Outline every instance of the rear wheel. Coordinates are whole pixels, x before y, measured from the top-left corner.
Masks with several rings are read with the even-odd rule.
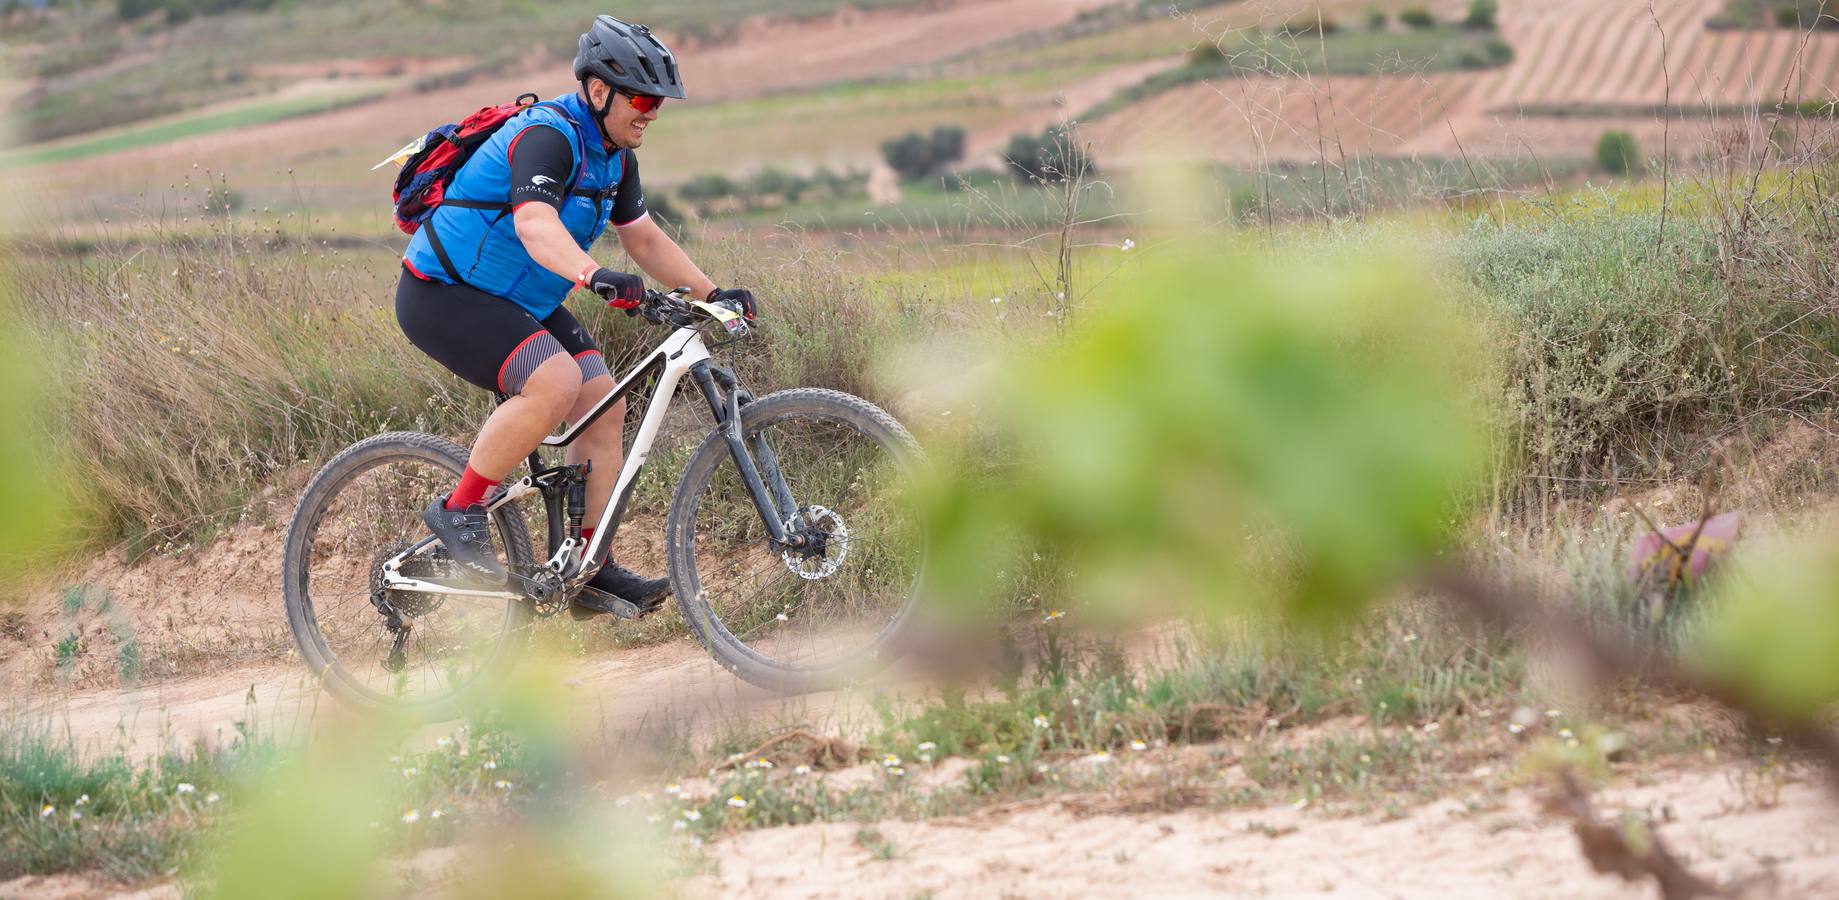
[[[381,565],[429,534],[420,517],[429,499],[449,489],[464,469],[468,452],[450,441],[422,433],[396,432],[374,436],[348,447],[317,473],[307,487],[287,533],[283,566],[283,590],[289,625],[303,660],[335,698],[362,709],[399,711],[432,720],[457,715],[460,698],[512,663],[525,638],[532,611],[527,603],[508,599],[383,590]],[[507,508],[493,514],[493,540],[507,566],[527,566],[533,556],[525,523]],[[437,578],[450,575],[438,546],[404,561],[403,574]],[[388,627],[391,612],[409,627],[397,653],[391,653],[398,632]]]
[[[802,531],[811,538],[808,547],[794,551],[774,547],[719,431],[709,436],[692,457],[673,498],[668,525],[669,573],[685,619],[694,634],[723,666],[753,684],[788,693],[827,689],[873,674],[892,660],[889,646],[910,612],[919,587],[923,541],[910,491],[918,444],[893,417],[861,398],[829,390],[799,389],[772,394],[741,408],[742,432],[750,447],[762,439],[775,457],[798,510],[785,518],[788,531]]]

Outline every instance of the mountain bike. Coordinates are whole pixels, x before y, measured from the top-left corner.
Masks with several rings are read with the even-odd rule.
[[[581,419],[546,439],[486,502],[498,552],[510,578],[502,587],[469,581],[422,523],[419,513],[429,498],[449,488],[467,463],[467,449],[425,432],[390,432],[361,440],[336,455],[308,482],[286,535],[282,578],[287,618],[301,657],[332,696],[360,708],[397,710],[429,718],[457,715],[462,699],[490,683],[515,660],[534,622],[563,610],[603,563],[681,384],[694,383],[715,424],[695,442],[669,500],[664,542],[671,591],[690,633],[720,664],[744,680],[785,694],[824,689],[871,675],[893,660],[896,635],[911,613],[920,585],[923,539],[910,497],[919,446],[898,420],[864,399],[832,390],[800,388],[754,397],[730,369],[715,364],[710,350],[745,340],[752,329],[731,305],[689,300],[679,291],[650,292],[635,313],[672,332]],[[566,447],[622,398],[652,387],[608,503],[588,541],[583,539],[588,465],[547,465],[543,451]],[[649,612],[619,599],[615,616],[631,620]]]

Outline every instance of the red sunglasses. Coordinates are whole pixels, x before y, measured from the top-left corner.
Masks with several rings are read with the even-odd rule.
[[[666,99],[662,96],[635,94],[625,94],[629,97],[628,106],[642,114],[650,113],[660,108]]]

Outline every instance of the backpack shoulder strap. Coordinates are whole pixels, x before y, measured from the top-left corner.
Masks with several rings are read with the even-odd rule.
[[[586,142],[588,138],[579,122],[560,104],[554,101],[542,101],[532,105],[532,108],[543,107],[550,109],[570,124],[576,135],[575,148],[578,156],[577,163],[571,170],[568,180],[564,183],[564,194],[573,194],[586,165],[587,146]]]

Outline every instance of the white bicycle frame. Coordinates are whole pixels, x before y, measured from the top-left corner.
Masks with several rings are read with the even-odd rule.
[[[566,447],[647,376],[650,371],[661,366],[658,383],[625,458],[611,496],[595,526],[594,537],[585,547],[577,538],[565,538],[544,567],[570,583],[592,574],[582,560],[603,560],[613,533],[613,518],[647,458],[681,380],[697,364],[712,358],[697,327],[681,327],[674,331],[653,353],[640,363],[583,417],[559,434],[544,439],[542,447]],[[391,590],[519,600],[525,595],[507,590],[472,590],[437,584],[401,575],[400,566],[406,559],[436,544],[431,535],[383,564],[384,580]],[[492,512],[538,489],[533,473],[509,485],[487,508]]]

